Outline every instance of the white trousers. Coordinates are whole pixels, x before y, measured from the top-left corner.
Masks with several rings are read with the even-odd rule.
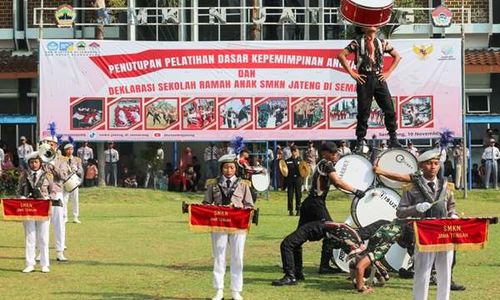
[[[414,262],[414,269],[415,271],[413,285],[413,300],[427,300],[431,270],[434,263],[435,266],[437,281],[437,295],[436,299],[441,300],[448,300],[450,297],[451,273],[451,269],[453,258],[453,251],[431,252],[419,252],[415,247]]]
[[[224,289],[224,278],[226,267],[226,249],[229,244],[231,248],[231,263],[230,267],[231,275],[231,291],[241,292],[243,287],[243,266],[244,248],[246,237],[246,232],[241,233],[233,233],[229,234],[225,233],[212,233],[212,243],[214,262],[214,267],[213,272],[214,276],[213,285],[214,289]]]
[[[461,188],[465,188],[464,179],[462,172],[463,170],[463,165],[461,164],[457,164],[455,167],[455,185],[457,189]]]
[[[43,267],[49,267],[49,220],[45,221],[23,221],[25,236],[25,244],[26,248],[25,250],[26,266],[36,266],[35,256],[36,258],[36,247],[38,247],[40,254],[40,265]]]
[[[64,220],[67,221],[68,219],[68,212],[69,202],[71,201],[73,217],[75,219],[79,218],[79,188],[77,188],[68,194],[65,190],[63,193],[64,209]]]
[[[65,245],[65,226],[66,226],[64,218],[64,207],[58,206],[52,206],[52,211],[51,222],[53,226],[54,230],[55,247],[57,252],[61,252],[64,251]],[[63,199],[62,191],[56,194],[56,199]]]

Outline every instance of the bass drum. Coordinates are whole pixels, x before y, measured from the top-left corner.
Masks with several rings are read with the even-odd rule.
[[[401,247],[398,243],[394,243],[386,254],[382,260],[383,265],[394,272],[398,272],[400,268],[408,269],[413,263],[411,256],[408,254],[407,249]]]
[[[394,3],[394,0],[379,0],[375,1],[371,0],[341,0],[340,7],[340,13],[344,19],[356,25],[360,26],[369,27],[373,26],[378,27],[387,24],[390,20]]]
[[[379,220],[393,221],[396,217],[396,211],[401,198],[397,192],[391,189],[383,187],[378,187],[367,190],[364,198],[358,199],[354,199],[351,206],[351,215],[356,225],[360,227],[364,227]]]
[[[252,185],[258,192],[262,192],[267,190],[269,186],[270,182],[270,179],[268,174],[266,173],[262,173],[260,174],[253,174],[251,178],[252,184]]]
[[[341,157],[335,165],[335,169],[338,176],[344,181],[356,189],[364,191],[370,187],[374,183],[375,175],[372,169],[372,165],[368,159],[363,156],[355,154],[352,154]]]
[[[402,149],[393,149],[382,152],[378,157],[377,166],[380,166],[383,170],[405,175],[409,174],[413,174],[418,171],[418,164],[417,160],[414,155],[407,151]],[[389,179],[383,176],[378,176],[378,180],[385,186],[395,189],[401,188],[405,183]]]
[[[347,260],[347,258],[348,254],[347,254],[341,249],[334,249],[333,251],[332,262],[340,269],[345,272],[349,273],[349,263]]]
[[[76,173],[72,173],[63,183],[63,189],[68,193],[72,192],[74,190],[80,186],[82,182],[80,178]]]

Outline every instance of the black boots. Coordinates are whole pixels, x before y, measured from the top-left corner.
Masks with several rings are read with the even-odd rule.
[[[297,280],[294,275],[286,274],[285,273],[284,277],[278,280],[273,281],[272,284],[274,286],[280,286],[291,285],[295,285],[297,284]],[[303,279],[303,274],[302,277]]]

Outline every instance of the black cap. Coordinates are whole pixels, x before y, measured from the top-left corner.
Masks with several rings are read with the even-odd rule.
[[[334,143],[330,142],[325,142],[327,143],[322,144],[320,151],[326,151],[331,153],[335,153],[337,151],[337,147]]]

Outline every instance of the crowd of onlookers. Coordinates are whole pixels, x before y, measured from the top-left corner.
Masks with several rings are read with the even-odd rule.
[[[133,188],[139,187],[182,192],[187,191],[194,192],[204,189],[205,180],[219,175],[218,159],[225,154],[234,153],[234,149],[226,142],[217,143],[211,142],[203,149],[201,157],[194,155],[190,146],[181,150],[175,163],[168,159],[173,157],[170,153],[166,154],[164,148],[161,143],[149,143],[147,150],[138,157],[131,154],[121,154],[114,143],[108,142],[104,154],[104,174],[99,174],[95,149],[85,142],[78,146],[76,155],[82,159],[84,170],[83,187],[97,186],[101,175],[106,185]],[[266,168],[271,178],[271,189],[285,189],[285,179],[279,170],[278,164],[280,160],[286,160],[292,156],[292,148],[299,147],[301,158],[314,170],[315,163],[319,160],[317,148],[321,142],[295,142],[278,143],[273,150],[273,143],[269,143],[270,147],[266,148],[264,143],[247,144],[251,154],[251,163]],[[471,168],[473,188],[497,188],[498,176],[498,162],[500,158],[500,152],[498,148],[498,132],[488,129],[484,138],[484,148],[480,164],[474,163]],[[459,189],[464,187],[463,168],[463,141],[458,141],[446,150],[442,150],[441,163],[441,176],[446,176]],[[36,149],[23,135],[16,147],[10,147],[5,143],[0,141],[0,171],[18,168],[26,168],[24,158]],[[338,157],[351,154],[355,145],[349,145],[348,141],[338,141]],[[420,151],[412,142],[408,141],[406,149],[417,157]],[[388,149],[385,141],[379,141],[376,148],[378,152]],[[307,189],[309,178],[305,178],[303,189]],[[468,157],[470,149],[465,149]]]

